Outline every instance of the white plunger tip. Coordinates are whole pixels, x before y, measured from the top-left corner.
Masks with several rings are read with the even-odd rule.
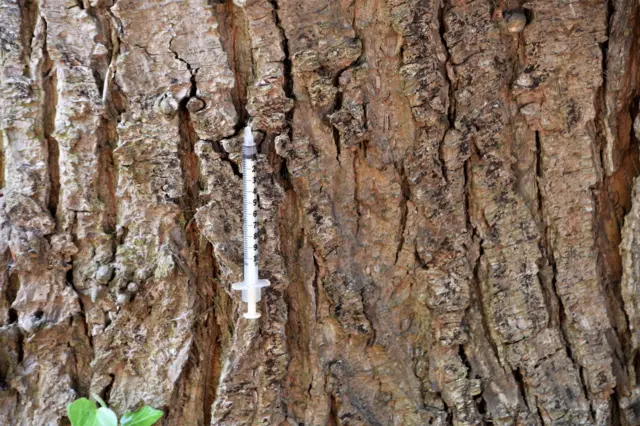
[[[254,146],[254,141],[252,133],[251,125],[250,124],[245,127],[244,134],[244,146]]]
[[[261,317],[261,313],[256,311],[257,312],[247,312],[243,314],[243,317],[247,319],[257,319]]]

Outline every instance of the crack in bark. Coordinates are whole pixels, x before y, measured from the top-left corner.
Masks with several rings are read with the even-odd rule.
[[[121,92],[111,85],[117,70],[116,64],[120,54],[120,33],[122,24],[117,16],[110,10],[117,4],[116,0],[108,8],[101,4],[96,8],[89,5],[90,12],[97,22],[96,27],[100,29],[104,39],[110,43],[110,53],[109,64],[104,76],[102,95],[103,113],[98,132],[98,164],[99,168],[97,190],[97,197],[103,204],[102,231],[109,236],[115,236],[117,229],[118,198],[116,194],[117,182],[117,170],[113,154],[118,137],[116,127],[124,108],[125,103],[120,101]],[[112,247],[112,253],[115,253],[115,247]],[[90,340],[93,337],[88,332]],[[94,70],[94,74],[98,73],[98,70]]]
[[[30,60],[32,53],[32,44],[38,19],[43,19],[40,14],[39,2],[36,0],[25,0],[20,6],[21,23],[20,28],[21,44],[23,48],[22,62],[28,75],[31,72],[30,67]]]
[[[294,91],[294,82],[292,68],[292,62],[290,54],[289,43],[286,33],[282,24],[278,13],[279,5],[276,0],[268,0],[273,9],[274,24],[281,34],[282,50],[284,55],[283,66],[283,81],[284,79],[283,89],[285,96],[293,101],[293,106],[285,113],[285,120],[287,124],[286,130],[290,141],[293,141],[293,131],[292,124],[297,101]],[[293,188],[288,170],[286,158],[282,158],[281,168],[280,173],[283,178],[285,190],[293,190]]]
[[[404,233],[405,233],[408,216],[408,202],[411,198],[410,185],[404,169],[404,164],[401,162],[394,164],[396,170],[400,178],[400,181],[402,198],[400,202],[400,206],[401,216],[399,226],[399,239],[395,254],[394,266],[398,262],[400,253],[402,251],[405,241]]]
[[[180,145],[178,150],[183,178],[184,194],[182,198],[183,210],[187,223],[189,223],[195,213],[199,197],[198,185],[200,173],[197,156],[194,151],[194,145],[197,140],[197,136],[189,112],[186,108],[186,101],[180,103],[178,114],[178,120],[180,139]]]
[[[212,147],[215,152],[219,154],[219,158],[230,166],[235,176],[242,178],[242,174],[240,171],[239,165],[234,161],[230,157],[228,152],[224,150],[220,141],[211,141]],[[233,135],[236,136],[238,135]]]
[[[446,60],[442,63],[442,67],[440,71],[448,85],[448,99],[449,103],[447,111],[448,127],[450,129],[455,128],[455,96],[454,85],[447,71],[447,64],[451,64],[451,56],[445,38],[446,29],[445,16],[446,0],[441,0],[438,11],[438,26],[440,41],[444,49],[446,56]],[[440,149],[439,154],[442,155],[442,139],[440,142]],[[446,171],[444,175],[446,182]]]
[[[318,261],[318,255],[316,252],[315,247],[312,246],[313,250],[313,256],[314,274],[312,284],[313,287],[315,300],[314,299],[315,309],[315,320],[317,321],[318,317],[319,317],[318,313],[319,305],[319,289],[320,283],[319,279],[320,269]]]
[[[278,14],[279,4],[277,0],[268,0],[273,9],[274,23],[280,32],[282,41],[282,49],[285,57],[283,61],[283,73],[284,83],[283,89],[287,97],[294,100],[295,104],[296,98],[293,89],[292,60],[291,60],[289,46],[289,42]],[[294,111],[295,105],[294,106],[290,111]]]
[[[224,10],[218,9],[218,13],[214,13],[220,28],[219,32],[222,44],[226,50],[229,67],[233,73],[234,77],[234,86],[235,90],[232,93],[232,99],[238,118],[235,127],[236,132],[245,127],[249,119],[249,114],[247,110],[248,86],[254,66],[253,55],[249,54],[248,57],[250,64],[248,71],[246,68],[247,64],[242,62],[243,56],[238,54],[238,46],[250,43],[250,37],[247,33],[246,22],[236,23],[236,15],[240,15],[246,20],[246,15],[243,8],[236,7],[231,0],[218,0],[218,4],[224,4]],[[210,6],[214,6],[210,0]]]
[[[498,361],[504,366],[505,364],[501,358],[497,343],[490,327],[488,318],[482,298],[482,293],[480,285],[481,280],[479,271],[480,269],[482,256],[484,255],[484,250],[482,246],[484,240],[480,239],[478,243],[479,251],[475,264],[473,266],[472,290],[475,294],[475,297],[470,302],[470,304],[476,302],[476,307],[481,317],[482,327],[493,354]]]
[[[354,199],[356,214],[356,228],[355,237],[357,242],[358,235],[360,230],[360,223],[361,213],[360,202],[358,192],[359,192],[358,171],[357,163],[359,158],[357,150],[353,156],[353,162],[352,162],[354,177]]]
[[[531,408],[528,403],[528,399],[524,382],[524,376],[522,373],[521,369],[512,370],[512,375],[515,382],[518,388],[519,395],[528,411],[532,412]],[[516,410],[516,418],[518,412]],[[541,420],[542,423],[542,419]]]
[[[568,334],[565,309],[563,302],[558,293],[556,282],[558,274],[557,267],[553,251],[548,239],[549,226],[546,219],[544,197],[540,187],[544,181],[542,163],[542,147],[540,139],[540,131],[535,131],[536,151],[536,178],[537,182],[536,186],[538,199],[538,205],[541,215],[541,235],[540,239],[541,251],[541,256],[551,268],[552,273],[550,281],[550,288],[547,286],[549,279],[544,279],[541,283],[545,297],[545,301],[549,301],[549,309],[552,309],[552,315],[550,317],[551,325],[557,322],[557,327],[561,333],[563,346],[554,353],[563,350],[576,371],[581,372],[581,367],[579,362],[573,355]],[[582,374],[578,374],[578,381],[584,393],[586,400],[590,403],[589,397],[584,379]],[[553,354],[551,354],[540,359],[534,368],[538,366],[543,360],[550,358]],[[538,415],[541,416],[541,408],[538,403]],[[553,307],[557,307],[556,312],[553,313]]]
[[[333,139],[336,149],[336,160],[341,167],[341,159],[340,161],[341,149],[341,141],[340,134],[337,128],[330,124],[332,131],[332,135]],[[334,112],[340,110],[342,106],[342,97],[343,99],[342,93],[338,87],[338,89],[333,109]]]
[[[55,66],[51,60],[47,48],[47,21],[41,16],[45,34],[42,49],[42,63],[41,76],[43,96],[42,113],[42,123],[44,138],[47,147],[48,153],[49,187],[48,202],[48,208],[56,223],[56,229],[60,226],[59,222],[56,218],[57,214],[60,192],[60,183],[59,150],[58,143],[52,135],[55,130],[55,119],[58,100],[57,97],[57,71]]]
[[[555,284],[557,274],[557,270],[551,247],[549,246],[548,237],[548,232],[545,213],[544,198],[541,189],[544,179],[542,173],[542,157],[543,157],[539,131],[535,131],[536,163],[535,167],[536,171],[536,175],[537,207],[540,213],[540,246],[541,256],[539,264],[539,271],[537,275],[542,287],[549,317],[549,321],[548,326],[553,326],[561,328],[560,313],[562,306]],[[544,276],[542,271],[551,268],[551,277]]]

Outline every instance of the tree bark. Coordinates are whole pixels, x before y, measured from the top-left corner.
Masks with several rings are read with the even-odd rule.
[[[0,425],[65,425],[66,404],[95,391],[119,414],[145,404],[165,410],[163,425],[640,425],[640,74],[640,4],[638,0],[245,0],[125,0],[0,0],[0,319]],[[239,293],[230,284],[242,280],[241,134],[250,121],[259,146],[260,269],[273,285],[264,292],[259,321],[245,321]]]

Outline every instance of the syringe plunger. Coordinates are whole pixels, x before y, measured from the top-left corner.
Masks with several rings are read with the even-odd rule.
[[[242,290],[242,300],[247,303],[247,311],[243,316],[248,319],[260,318],[260,314],[257,310],[257,302],[261,300],[261,288],[269,286],[269,281],[259,279],[258,268],[258,208],[256,181],[256,170],[255,163],[257,150],[253,140],[251,126],[246,126],[244,133],[244,143],[242,148],[243,158],[243,223],[244,245],[244,281],[232,285],[233,290]]]

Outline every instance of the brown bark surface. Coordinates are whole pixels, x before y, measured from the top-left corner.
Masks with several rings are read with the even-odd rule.
[[[639,0],[208,0],[0,0],[0,424],[15,426],[65,425],[66,404],[95,391],[119,414],[145,404],[165,410],[164,425],[640,425],[640,20]],[[251,120],[259,146],[260,268],[273,285],[264,292],[259,321],[243,320],[240,296],[230,285],[242,279],[241,129]]]

